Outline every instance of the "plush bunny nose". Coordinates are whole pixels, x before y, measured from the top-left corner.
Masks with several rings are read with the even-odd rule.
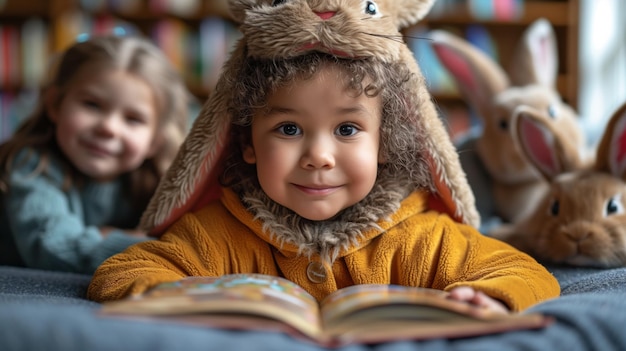
[[[328,11],[326,12],[315,12],[315,14],[319,16],[321,19],[326,20],[332,17],[337,13],[333,11]]]

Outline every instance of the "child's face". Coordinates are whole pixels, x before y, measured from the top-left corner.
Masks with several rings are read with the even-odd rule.
[[[297,81],[269,96],[268,109],[261,111],[254,116],[252,127],[252,144],[244,148],[244,161],[256,165],[259,182],[265,193],[276,202],[311,220],[325,220],[331,218],[344,209],[362,200],[372,190],[377,175],[381,113],[381,102],[379,97],[368,97],[363,94],[355,97],[355,93],[345,89],[344,78],[332,67],[325,67],[311,79]]]
[[[61,101],[51,102],[47,105],[50,118],[57,126],[56,135],[59,146],[75,167],[88,176],[101,181],[109,180],[139,167],[151,153],[158,122],[155,96],[149,85],[138,77],[122,70],[110,69],[90,69],[86,66],[71,83]]]

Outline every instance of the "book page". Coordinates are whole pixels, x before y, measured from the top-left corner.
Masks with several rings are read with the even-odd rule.
[[[152,316],[164,317],[171,316],[178,320],[185,320],[185,314],[194,315],[196,320],[199,314],[207,315],[206,321],[210,320],[211,315],[215,315],[215,321],[228,320],[232,327],[238,317],[244,325],[251,326],[244,320],[246,315],[256,317],[249,320],[258,320],[258,316],[274,319],[288,324],[308,336],[317,337],[320,325],[318,303],[313,297],[296,284],[283,278],[258,274],[234,274],[220,277],[188,277],[176,282],[162,284],[137,297],[119,301],[105,303],[101,312],[105,314]]]
[[[365,321],[373,318],[380,319],[391,318],[396,319],[400,318],[431,321],[436,319],[449,321],[454,320],[483,319],[497,316],[487,309],[465,303],[447,299],[448,293],[440,290],[396,285],[372,284],[350,286],[328,296],[322,303],[321,313],[323,317],[322,324],[326,327],[333,327],[337,324],[346,322],[352,315],[357,314],[360,321]]]
[[[460,337],[494,333],[517,329],[539,328],[548,324],[549,320],[540,315],[532,314],[500,314],[485,308],[462,302],[447,299],[448,293],[441,290],[393,285],[357,285],[344,288],[328,296],[321,304],[322,324],[328,338],[339,344],[347,344],[355,342],[373,343],[390,340],[419,339],[442,337]]]

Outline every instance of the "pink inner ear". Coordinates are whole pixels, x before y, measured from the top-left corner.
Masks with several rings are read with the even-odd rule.
[[[550,42],[548,38],[546,37],[542,37],[539,42],[540,50],[539,56],[540,58],[540,65],[547,65],[549,62],[548,57],[549,59],[549,50]]]
[[[619,137],[618,144],[618,148],[616,157],[617,159],[617,163],[620,164],[624,162],[624,157],[626,157],[626,133],[622,133]]]
[[[552,175],[556,174],[559,169],[555,154],[553,149],[554,139],[550,133],[538,125],[522,117],[520,124],[520,131],[523,145],[534,163],[539,168],[545,173]]]
[[[609,160],[616,166],[613,166],[614,170],[620,172],[623,168],[623,166],[626,161],[626,113],[615,125],[613,135],[612,148],[615,148],[612,152],[612,160]]]
[[[445,182],[443,181],[441,176],[437,171],[442,168],[437,166],[431,153],[427,152],[425,155],[426,160],[431,173],[434,184],[438,194],[432,194],[429,197],[429,208],[436,211],[447,214],[456,221],[462,223],[466,223],[467,218],[463,218],[464,214],[457,215],[457,206],[452,196],[451,190]]]
[[[198,168],[200,172],[194,175],[196,183],[187,196],[186,202],[179,206],[172,209],[163,219],[161,223],[156,224],[154,228],[149,232],[151,236],[158,237],[169,228],[172,224],[186,213],[190,211],[196,211],[203,207],[211,201],[219,199],[221,195],[221,188],[219,180],[219,176],[223,170],[225,154],[224,150],[229,133],[228,124],[224,122],[221,127],[227,128],[222,132],[218,134],[220,139],[216,144],[214,152],[208,152],[201,164]],[[208,170],[208,173],[203,172],[204,169]]]
[[[442,64],[455,76],[458,81],[468,89],[474,92],[478,87],[473,77],[472,71],[468,63],[459,56],[453,50],[439,44],[435,44],[434,48]]]
[[[622,164],[624,162],[624,158],[626,155],[626,133],[624,133],[625,129],[621,128],[623,129],[619,131],[619,135],[617,143],[617,152],[615,157],[618,164]]]

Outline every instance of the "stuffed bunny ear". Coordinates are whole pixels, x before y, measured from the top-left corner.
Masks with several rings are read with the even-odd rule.
[[[392,7],[396,12],[395,16],[397,19],[398,25],[398,29],[406,28],[418,22],[427,15],[436,0],[385,0],[396,5]],[[379,0],[378,2],[382,2],[384,1]]]
[[[175,221],[185,213],[201,207],[213,199],[218,199],[222,191],[219,182],[219,175],[222,170],[224,152],[229,140],[231,120],[228,110],[233,89],[233,81],[229,78],[236,76],[238,71],[242,67],[245,56],[245,40],[241,39],[226,65],[214,92],[203,107],[170,167],[161,180],[155,192],[142,216],[139,227],[146,231],[153,236],[159,236]]]
[[[545,117],[542,113],[528,106],[522,105],[515,109],[513,116],[513,129],[512,131],[514,138],[527,158],[536,169],[549,181],[560,174],[580,168],[581,162],[577,148],[568,141],[567,136],[562,134],[555,126],[550,119]]]
[[[555,88],[558,71],[558,52],[556,42],[556,37],[553,28],[548,20],[541,18],[532,23],[524,32],[513,56],[509,70],[510,77],[513,85],[522,86],[533,84],[538,84],[550,88]]]
[[[596,159],[596,169],[610,173],[621,179],[626,180],[626,102],[619,107],[608,122],[604,133],[597,150]]]
[[[256,6],[263,4],[271,5],[272,0],[228,0],[229,11],[233,20],[237,23],[243,23],[245,19],[245,12],[250,9]]]
[[[427,88],[423,83],[423,77],[413,52],[404,44],[401,49],[401,61],[406,64],[414,74],[413,84],[409,84],[406,93],[412,96],[423,97],[427,100],[421,102],[419,108],[414,108],[412,114],[408,119],[417,125],[417,130],[425,130],[419,143],[425,146],[423,158],[426,162],[430,173],[430,184],[433,191],[429,204],[431,208],[447,214],[456,221],[476,227],[480,226],[480,215],[477,210],[475,198],[460,161],[458,153],[450,138],[447,130],[437,112]]]
[[[484,53],[462,38],[442,30],[435,30],[430,32],[431,44],[442,65],[448,70],[456,81],[459,88],[462,93],[478,111],[481,116],[488,116],[493,97],[497,94],[508,88],[510,84],[507,76],[500,66]]]

